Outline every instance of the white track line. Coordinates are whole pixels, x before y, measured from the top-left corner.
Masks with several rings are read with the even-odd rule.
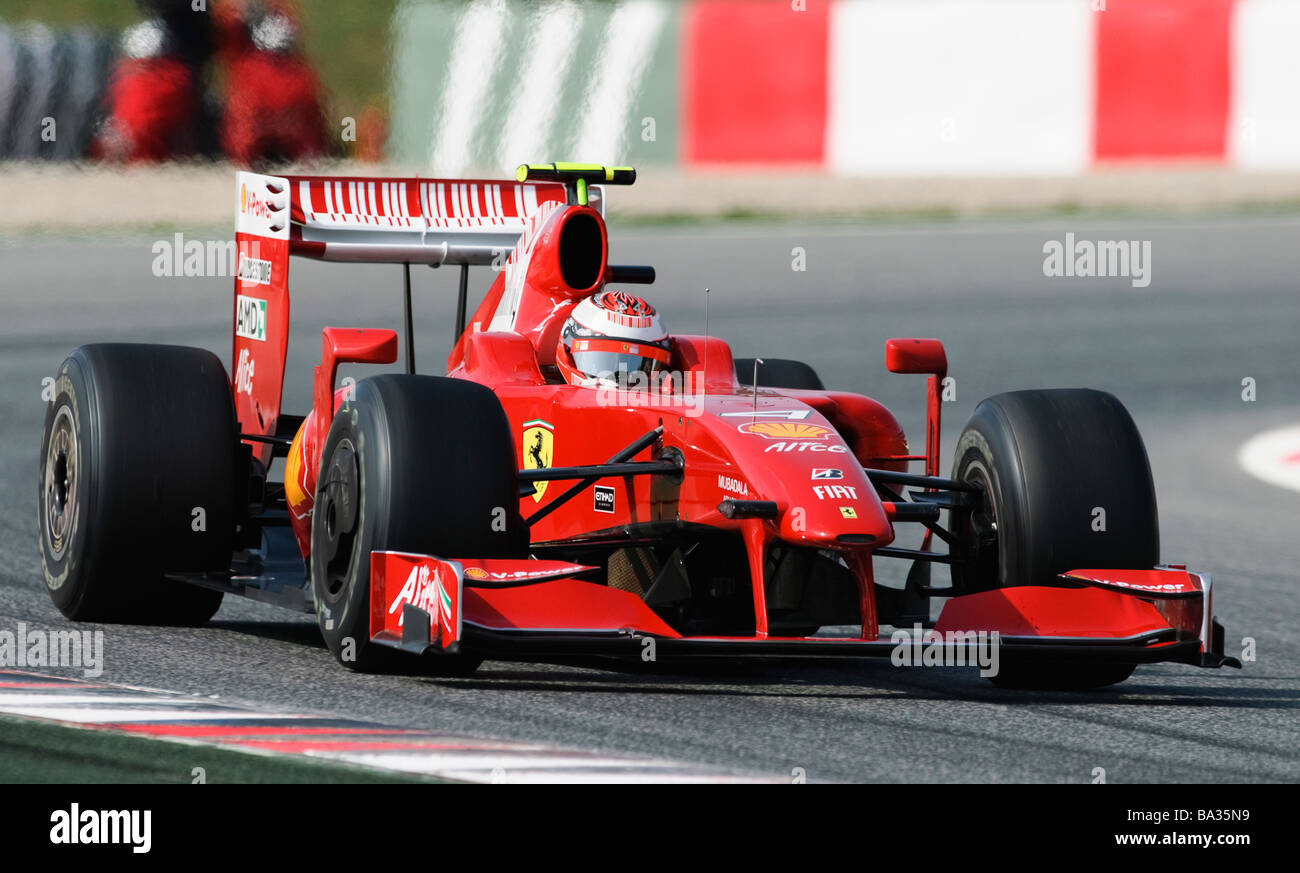
[[[1242,468],[1252,475],[1272,485],[1300,491],[1300,424],[1262,432],[1246,441],[1239,449],[1237,459]]]

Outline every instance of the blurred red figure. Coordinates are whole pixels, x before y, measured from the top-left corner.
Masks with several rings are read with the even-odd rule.
[[[286,8],[253,1],[240,8],[222,6],[219,12],[220,54],[225,66],[225,105],[220,128],[220,144],[228,159],[246,166],[262,161],[289,161],[323,156],[329,145],[317,76],[298,50],[298,26]]]
[[[120,56],[112,75],[107,94],[108,115],[92,147],[92,156],[121,161],[158,161],[202,150],[203,118],[201,71],[206,58],[206,17],[193,16],[202,32],[196,33],[192,23],[186,33],[178,31],[158,4],[141,4],[155,16],[124,31]]]

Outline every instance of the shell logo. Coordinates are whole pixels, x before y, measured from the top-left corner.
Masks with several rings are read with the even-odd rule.
[[[487,571],[477,567],[470,567],[465,569],[464,574],[467,577],[475,579],[486,579],[488,575]]]
[[[246,185],[241,184],[240,197],[240,211],[242,213],[247,211],[247,190]]]
[[[825,439],[830,432],[828,428],[812,424],[783,421],[760,421],[741,425],[738,429],[741,433],[757,435],[774,440],[796,440]]]

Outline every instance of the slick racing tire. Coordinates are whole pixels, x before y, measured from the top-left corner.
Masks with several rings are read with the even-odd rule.
[[[1131,416],[1115,396],[1093,389],[1019,390],[982,400],[959,438],[954,457],[953,479],[979,485],[985,496],[984,506],[965,519],[953,519],[958,541],[972,544],[967,563],[952,565],[953,585],[961,594],[1017,585],[1051,585],[1061,571],[1083,567],[1150,569],[1159,561],[1159,533],[1156,497],[1146,450]],[[1089,688],[1121,682],[1134,670],[1134,664],[1037,664],[1004,657],[996,684],[1020,687]]]
[[[470,381],[427,376],[389,374],[360,380],[334,416],[323,451],[312,523],[310,569],[316,613],[327,646],[344,667],[365,672],[392,668],[399,652],[369,643],[370,552],[386,550],[428,554],[444,558],[515,558],[527,556],[528,533],[520,515],[517,464],[511,428],[499,401],[489,388]],[[461,655],[427,658],[431,672],[460,676],[476,668],[479,660]]]
[[[769,358],[764,358],[762,363],[758,365],[758,384],[763,387],[808,390],[824,390],[824,385],[816,372],[810,365],[796,360]],[[734,361],[738,380],[741,385],[751,385],[754,378],[754,359],[741,358]]]
[[[59,367],[46,413],[38,479],[40,551],[46,587],[62,615],[78,621],[196,625],[209,620],[221,604],[223,593],[163,578],[165,574],[228,571],[234,536],[237,432],[230,384],[220,359],[204,349],[138,344],[98,344],[79,347]]]

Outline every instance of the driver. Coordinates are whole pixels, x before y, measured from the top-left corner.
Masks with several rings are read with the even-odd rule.
[[[623,291],[606,290],[582,301],[576,306],[562,328],[556,354],[556,364],[571,385],[597,387],[602,384],[625,385],[631,379],[652,385],[658,374],[667,370],[671,357],[668,336],[653,306],[641,298]]]

